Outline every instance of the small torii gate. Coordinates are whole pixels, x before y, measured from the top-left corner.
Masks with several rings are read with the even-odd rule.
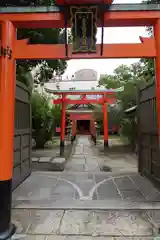
[[[0,67],[0,156],[0,239],[7,239],[14,234],[15,228],[11,223],[12,169],[13,171],[13,147],[14,125],[14,111],[15,89],[15,60],[20,59],[67,59],[65,60],[74,59],[121,58],[155,58],[156,78],[156,87],[158,122],[158,130],[160,138],[160,6],[157,4],[117,4],[112,5],[112,0],[57,0],[57,6],[45,7],[29,7],[25,8],[21,7],[0,8],[0,37],[1,35]],[[140,38],[141,43],[119,44],[103,44],[104,27],[115,27],[117,26],[121,27],[138,26],[154,26],[154,38]],[[35,45],[29,44],[29,39],[21,40],[17,40],[16,33],[16,28],[65,28],[65,44],[52,44],[47,45],[39,44]],[[67,27],[72,26],[73,40],[73,46],[67,44]],[[96,26],[102,27],[101,44],[96,44]]]
[[[108,147],[108,116],[107,104],[105,103],[111,103],[109,104],[115,103],[116,99],[115,93],[116,94],[119,90],[120,89],[102,90],[75,90],[71,92],[72,91],[66,90],[56,90],[44,89],[47,90],[45,91],[54,95],[58,95],[60,97],[52,102],[55,104],[60,104],[62,105],[61,116],[61,124],[60,145],[60,155],[62,156],[64,152],[65,140],[65,131],[66,125],[65,127],[66,121],[66,105],[69,104],[101,104],[102,106],[103,117],[104,133],[104,147]],[[69,95],[80,95],[82,99],[71,99],[70,100]]]

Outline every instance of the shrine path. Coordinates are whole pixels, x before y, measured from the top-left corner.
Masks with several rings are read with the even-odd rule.
[[[117,173],[118,172],[101,172],[99,165],[101,156],[96,155],[88,136],[81,136],[77,139],[71,159],[67,162],[66,167],[64,172],[33,172],[31,176],[24,181],[13,193],[13,203],[12,220],[17,227],[17,233],[14,238],[30,240],[34,239],[45,240],[53,239],[62,240],[76,239],[83,240],[113,240],[122,240],[126,239],[145,240],[150,240],[158,233],[160,225],[160,192],[147,180],[134,171]]]

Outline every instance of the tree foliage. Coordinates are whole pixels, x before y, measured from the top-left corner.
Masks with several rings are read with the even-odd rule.
[[[114,70],[113,74],[107,75],[102,79],[100,79],[99,83],[100,87],[101,85],[108,89],[114,88],[124,87],[124,91],[117,93],[117,108],[110,108],[110,111],[116,111],[116,114],[113,115],[113,121],[117,124],[121,126],[121,133],[127,137],[133,148],[135,148],[136,130],[136,117],[131,117],[127,115],[126,116],[125,110],[136,105],[137,103],[137,97],[138,89],[145,86],[148,82],[153,81],[153,76],[152,72],[154,72],[154,68],[153,67],[148,69],[148,65],[149,63],[145,59],[132,64],[129,66],[125,65],[121,65],[117,68]],[[97,114],[96,112],[96,115],[103,119],[103,114]]]
[[[137,62],[129,66],[125,65],[121,65],[114,70],[113,74],[107,75],[102,80],[101,78],[99,83],[100,87],[101,85],[105,86],[105,88],[109,89],[114,88],[112,89],[118,88],[123,86],[124,87],[124,91],[117,94],[117,99],[121,102],[121,106],[125,109],[131,107],[136,104],[136,100],[137,90],[140,87],[144,86],[151,78],[147,77],[145,77],[146,75],[144,70],[145,68],[144,64],[141,62]]]
[[[33,133],[33,137],[36,143],[36,147],[39,148],[43,148],[46,142],[50,140],[52,140],[53,135],[55,132],[56,124],[60,122],[60,118],[61,110],[59,106],[53,105],[51,107],[49,103],[50,99],[46,94],[41,94],[37,92],[34,92],[32,96],[31,102],[32,106],[32,123]]]
[[[47,29],[18,29],[17,36],[18,39],[29,39],[28,42],[30,44],[54,44],[63,43],[64,41],[64,30],[55,28],[50,29],[46,28]],[[65,60],[50,60],[44,61],[43,59],[41,60],[18,60],[17,63],[17,76],[20,75],[18,78],[20,79],[21,73],[23,68],[23,73],[32,70],[35,66],[40,65],[39,78],[40,82],[43,78],[44,74],[45,71],[45,81],[48,81],[49,78],[53,72],[53,71],[57,71],[61,74],[63,73],[67,66],[67,64]],[[5,0],[0,3],[0,6],[15,6],[13,7],[20,6],[50,6],[55,4],[55,0]],[[23,78],[22,76],[22,80],[24,80]]]

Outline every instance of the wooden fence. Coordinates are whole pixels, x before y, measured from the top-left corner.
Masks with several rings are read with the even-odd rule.
[[[158,142],[158,132],[157,115],[156,100],[155,85],[154,83],[142,89],[139,92],[138,109],[137,107],[138,115],[138,138],[139,152],[138,150],[139,158],[139,171],[142,175],[146,176],[150,179],[160,183],[160,152]]]
[[[31,110],[30,97],[30,93],[26,87],[22,83],[18,82],[16,84],[16,88],[15,109],[15,123],[14,144],[14,157],[13,178],[13,189],[17,187],[24,179],[30,175],[31,171],[31,148],[32,144],[31,131],[32,131],[31,124]]]

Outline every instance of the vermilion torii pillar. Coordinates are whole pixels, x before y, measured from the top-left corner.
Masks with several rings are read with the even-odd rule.
[[[61,118],[61,127],[60,142],[60,156],[63,156],[64,155],[65,139],[65,135],[66,119],[66,107],[65,98],[66,98],[65,94],[62,94],[62,103]]]
[[[104,100],[103,109],[103,120],[104,134],[104,147],[108,147],[108,113],[107,108],[108,110],[107,105],[107,104]]]
[[[16,31],[13,25],[10,21],[1,22],[1,45],[0,68],[0,239],[7,239],[11,237],[14,233],[15,229],[11,222],[11,207],[12,185],[13,158],[13,150],[14,146],[13,142],[14,136],[14,115],[15,93],[15,68],[14,59],[12,53],[14,43],[16,35]]]

